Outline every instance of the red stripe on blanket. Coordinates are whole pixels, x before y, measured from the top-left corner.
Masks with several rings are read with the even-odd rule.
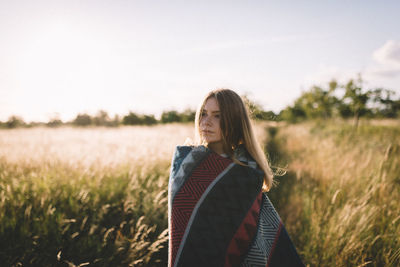
[[[176,256],[184,233],[193,210],[198,201],[206,189],[217,176],[232,163],[231,159],[222,157],[216,153],[212,152],[209,156],[200,163],[199,166],[194,169],[190,177],[186,181],[173,200],[171,222],[170,242],[172,251],[171,267],[175,262]]]
[[[229,245],[227,251],[225,261],[225,267],[238,266],[241,262],[242,258],[247,252],[249,248],[250,244],[256,235],[258,218],[259,218],[261,204],[262,198],[262,192],[260,192],[241,224],[236,232]]]

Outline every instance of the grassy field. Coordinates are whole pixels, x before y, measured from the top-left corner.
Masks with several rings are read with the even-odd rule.
[[[276,179],[281,183],[270,194],[271,199],[277,208],[305,263],[311,266],[400,266],[400,121],[363,121],[356,131],[349,122],[337,121],[333,122],[316,122],[270,128],[269,151],[275,155],[275,161],[282,165],[288,164],[289,171],[286,176]]]
[[[0,131],[0,262],[7,266],[165,266],[167,257],[167,187],[170,161],[175,146],[184,142],[187,137],[193,138],[193,125],[167,124],[169,125],[110,128],[58,128],[54,129],[40,128],[4,130]],[[287,174],[276,179],[280,184],[268,193],[278,211],[304,262],[311,266],[400,266],[400,121],[362,121],[357,132],[346,122],[314,122],[292,125],[259,123],[256,128],[259,138],[268,151],[274,166],[288,166]]]
[[[6,130],[0,131],[0,262],[6,266],[101,266],[165,266],[167,258],[167,187],[170,164],[175,146],[183,144],[187,138],[193,138],[193,124],[169,124],[168,125],[107,128],[39,128]],[[265,142],[265,124],[258,124],[256,131],[261,141]]]

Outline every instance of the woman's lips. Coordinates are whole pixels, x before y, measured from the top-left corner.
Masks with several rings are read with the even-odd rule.
[[[214,132],[207,130],[202,130],[203,133],[210,134]]]

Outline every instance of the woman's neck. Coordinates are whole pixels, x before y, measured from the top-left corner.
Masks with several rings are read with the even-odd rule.
[[[224,154],[225,152],[224,153],[222,142],[212,142],[214,143],[209,143],[208,146],[210,149],[219,154]]]

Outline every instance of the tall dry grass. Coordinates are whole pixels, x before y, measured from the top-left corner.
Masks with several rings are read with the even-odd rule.
[[[278,178],[281,184],[270,192],[271,196],[281,215],[305,262],[312,266],[400,266],[400,127],[398,121],[381,122],[363,121],[356,132],[347,121],[324,121],[282,126],[276,129],[277,133],[271,142],[275,142],[274,147],[281,149],[280,164],[289,164],[289,173],[284,177]]]
[[[186,138],[193,138],[193,125],[168,124],[155,126],[141,126],[114,128],[71,128],[65,127],[53,129],[45,128],[17,129],[0,131],[0,262],[6,266],[108,266],[165,266],[167,258],[167,187],[170,163],[175,145],[184,144]],[[261,142],[265,141],[265,124],[256,124],[256,132]]]
[[[108,128],[104,127],[86,128],[65,127],[57,128],[46,128],[42,127],[26,129],[20,128],[0,131],[0,157],[3,161],[21,164],[38,164],[60,162],[71,165],[78,165],[84,167],[116,167],[122,163],[129,163],[133,165],[147,164],[149,157],[154,161],[164,161],[170,158],[175,145],[182,144],[186,137],[193,137],[193,130],[191,125],[167,124],[168,125],[146,126],[128,126],[117,128]]]

